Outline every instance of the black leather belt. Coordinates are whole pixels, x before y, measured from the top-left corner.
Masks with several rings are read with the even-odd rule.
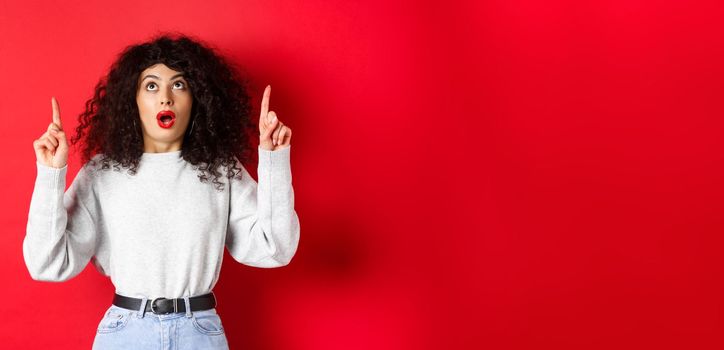
[[[145,312],[152,312],[155,314],[167,314],[181,312],[186,312],[186,308],[184,298],[168,299],[162,298],[148,299],[145,308]],[[210,293],[193,297],[189,297],[191,311],[199,311],[211,309],[216,307],[216,299],[212,291]],[[138,311],[143,299],[123,296],[114,293],[113,305],[123,308]]]

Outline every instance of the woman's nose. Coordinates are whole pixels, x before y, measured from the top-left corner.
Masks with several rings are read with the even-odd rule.
[[[166,92],[167,93],[162,94],[161,99],[161,104],[162,106],[166,105],[171,106],[173,102],[172,97],[171,99],[170,93]]]

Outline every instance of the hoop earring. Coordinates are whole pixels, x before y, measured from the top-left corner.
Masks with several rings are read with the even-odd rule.
[[[194,120],[192,122],[191,128],[189,130],[188,134],[190,135],[192,131],[195,124],[195,120],[197,118],[194,118]]]

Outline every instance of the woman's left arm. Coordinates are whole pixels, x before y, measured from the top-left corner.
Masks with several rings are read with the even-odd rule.
[[[270,86],[266,87],[264,94],[259,122],[260,134],[258,173],[259,183],[253,180],[242,164],[242,181],[231,181],[230,196],[230,210],[226,246],[236,261],[250,266],[271,268],[288,265],[297,250],[300,234],[300,226],[298,217],[294,209],[294,195],[290,159],[290,148],[291,130],[280,122],[273,111],[268,111]]]
[[[297,249],[300,235],[300,225],[298,216],[294,209],[294,193],[292,185],[290,162],[290,146],[274,151],[269,151],[259,147],[258,184],[242,165],[242,180],[234,179],[231,184],[229,219],[227,231],[226,246],[233,258],[240,263],[251,266],[266,268],[280,267],[289,264]]]

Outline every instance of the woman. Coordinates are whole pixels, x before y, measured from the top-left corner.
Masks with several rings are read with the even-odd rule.
[[[37,174],[22,252],[32,279],[43,281],[65,281],[78,275],[91,260],[99,272],[110,277],[116,289],[113,302],[99,323],[93,349],[155,349],[161,344],[179,349],[224,349],[228,346],[212,290],[217,282],[225,246],[236,261],[253,267],[271,268],[287,265],[297,250],[300,228],[294,202],[290,163],[290,131],[269,108],[270,85],[264,91],[258,125],[252,119],[246,85],[230,64],[209,47],[189,37],[162,35],[148,42],[126,48],[99,83],[81,116],[72,144],[82,142],[82,167],[65,193],[68,147],[57,101],[52,97],[53,119],[45,133],[33,143],[36,155]],[[259,130],[258,184],[242,165],[249,157],[251,136]]]

